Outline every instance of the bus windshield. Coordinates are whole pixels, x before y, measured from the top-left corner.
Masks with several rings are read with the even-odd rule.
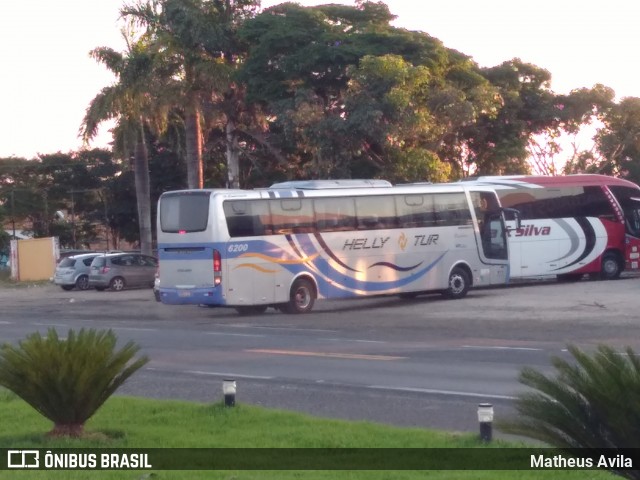
[[[626,187],[612,186],[610,189],[618,201],[623,211],[627,233],[635,237],[640,237],[640,192],[635,189]]]

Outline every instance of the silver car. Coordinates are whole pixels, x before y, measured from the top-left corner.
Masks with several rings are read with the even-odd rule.
[[[57,265],[53,279],[55,285],[59,285],[64,290],[71,290],[76,287],[79,290],[87,290],[89,286],[88,278],[91,264],[94,258],[98,256],[97,252],[88,254],[81,254],[67,257],[62,259]]]
[[[112,254],[100,255],[94,258],[91,264],[89,276],[89,285],[99,291],[102,291],[108,288],[115,291],[119,291],[129,287],[153,287],[158,263],[154,257],[135,253],[118,253]]]

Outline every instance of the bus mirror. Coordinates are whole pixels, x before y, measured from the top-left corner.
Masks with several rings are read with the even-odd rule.
[[[511,208],[503,208],[502,210],[505,217],[505,220],[510,221],[515,221],[516,225],[516,229],[520,229],[521,227],[521,219],[519,210]]]

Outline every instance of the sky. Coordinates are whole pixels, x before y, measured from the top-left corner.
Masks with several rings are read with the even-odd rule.
[[[628,96],[640,97],[640,64],[638,52],[640,45],[640,3],[636,0],[609,0],[605,2],[590,0],[539,0],[532,2],[504,0],[386,0],[391,12],[398,16],[393,25],[412,30],[421,30],[441,40],[445,46],[469,55],[482,67],[494,66],[516,57],[550,71],[552,75],[552,90],[563,94],[574,88],[590,87],[597,83],[613,88],[619,99]],[[107,46],[121,51],[125,48],[120,33],[119,10],[124,0],[1,0],[0,35],[0,158],[13,156],[31,158],[39,154],[74,151],[83,147],[78,132],[87,106],[100,90],[114,82],[113,76],[102,66],[89,57],[88,52],[99,46]],[[111,139],[106,125],[89,147],[106,147]],[[303,5],[330,3],[354,4],[353,0],[300,0]],[[281,1],[262,0],[263,9]]]

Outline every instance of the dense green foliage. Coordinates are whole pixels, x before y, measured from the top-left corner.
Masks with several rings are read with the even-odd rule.
[[[592,355],[570,345],[568,349],[573,358],[573,362],[554,356],[552,363],[556,371],[555,376],[547,375],[529,367],[523,368],[519,381],[534,391],[520,394],[516,403],[518,418],[502,424],[501,428],[507,432],[537,439],[556,447],[571,449],[576,448],[609,449],[640,447],[640,360],[631,348],[627,348],[625,354],[621,354],[611,347],[601,345]],[[640,478],[639,470],[624,470],[617,473],[628,478]]]
[[[37,333],[31,334],[17,345],[5,344],[0,351],[0,385],[13,392],[54,424],[51,434],[56,435],[82,436],[84,424],[131,375],[148,362],[148,358],[144,356],[134,359],[140,348],[131,341],[116,351],[117,338],[112,331],[81,330],[77,333],[70,329],[66,338],[60,338],[53,328],[44,337]]]

